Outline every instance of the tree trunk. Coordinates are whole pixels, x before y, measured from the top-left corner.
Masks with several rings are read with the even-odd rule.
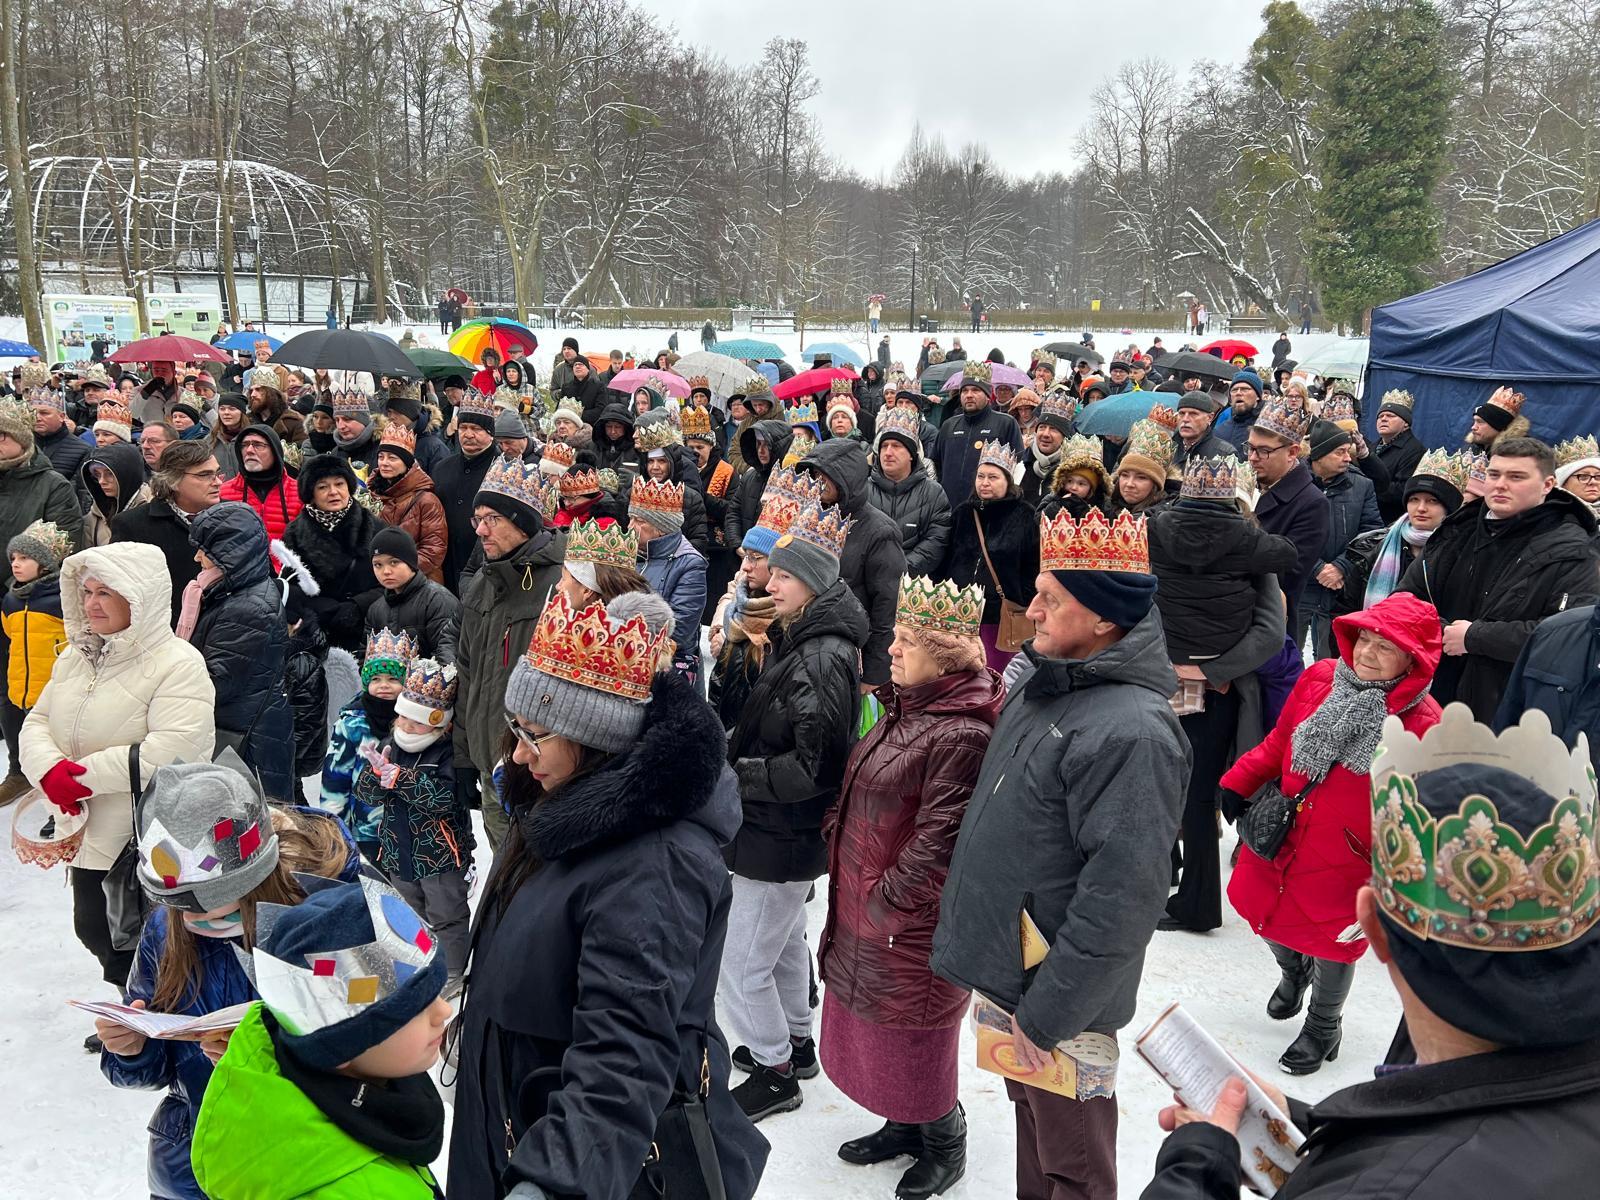
[[[236,251],[234,237],[234,214],[230,163],[224,131],[223,111],[217,60],[215,0],[208,0],[205,45],[206,70],[212,145],[215,160],[219,193],[220,244],[217,251],[218,267],[224,289],[224,297],[229,319],[237,329],[241,323],[236,272]]]
[[[52,352],[46,347],[40,304],[42,285],[37,263],[31,200],[29,196],[26,157],[20,118],[15,58],[19,42],[11,0],[0,0],[0,121],[0,142],[4,143],[6,166],[13,218],[19,276],[17,286],[28,342],[47,356]]]

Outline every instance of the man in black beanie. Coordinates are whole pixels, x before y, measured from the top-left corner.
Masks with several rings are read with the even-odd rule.
[[[369,637],[380,629],[409,633],[417,645],[416,658],[431,658],[447,664],[455,661],[460,602],[452,593],[420,572],[418,548],[410,533],[398,527],[388,526],[379,531],[370,543],[374,576],[385,591],[368,608],[366,626]]]
[[[476,547],[476,535],[473,524],[474,501],[488,472],[498,456],[495,452],[495,423],[498,410],[493,402],[475,389],[462,392],[456,408],[458,452],[443,459],[432,473],[435,489],[445,510],[449,540],[443,571],[445,586],[460,595],[460,579]]]
[[[552,370],[550,381],[550,392],[552,397],[561,398],[575,393],[575,378],[572,364],[579,356],[579,343],[575,337],[567,336],[562,342],[558,358]]]

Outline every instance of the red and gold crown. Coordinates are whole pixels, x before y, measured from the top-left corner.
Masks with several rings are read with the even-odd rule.
[[[380,449],[385,446],[397,446],[414,455],[416,446],[416,433],[411,429],[401,425],[397,422],[389,422],[380,438],[379,445]]]
[[[562,477],[572,468],[576,460],[576,450],[568,444],[553,440],[544,444],[539,470],[544,474]]]
[[[1064,510],[1054,519],[1041,517],[1040,540],[1041,570],[1128,572],[1150,574],[1146,518],[1123,512],[1111,523],[1099,509],[1092,509],[1080,522]]]
[[[1145,419],[1155,423],[1163,428],[1169,436],[1177,431],[1178,419],[1176,411],[1172,408],[1164,405],[1154,405]]]
[[[1522,393],[1500,388],[1485,401],[1485,406],[1498,408],[1514,417],[1518,415],[1525,402],[1526,397]]]
[[[830,407],[832,399],[836,397],[847,397],[854,400],[853,380],[849,378],[836,378],[831,380],[829,385]]]
[[[638,539],[636,534],[616,523],[603,527],[596,520],[582,520],[575,523],[568,528],[565,562],[583,562],[633,568],[638,556]]]
[[[536,510],[543,509],[542,482],[537,464],[527,463],[518,458],[498,457],[491,466],[478,490],[503,495]]]
[[[804,541],[820,548],[837,558],[841,556],[846,538],[854,523],[837,505],[823,505],[812,502],[803,507],[783,538],[779,539],[777,546],[781,547],[795,540]]]
[[[681,433],[684,438],[697,438],[705,440],[714,440],[710,410],[700,407],[692,406],[681,411],[680,416]]]
[[[1181,490],[1181,498],[1188,499],[1217,500],[1232,502],[1237,498],[1238,481],[1237,476],[1238,460],[1231,455],[1201,458],[1192,456],[1184,463]]]
[[[576,466],[561,476],[558,482],[559,495],[564,498],[588,496],[602,491],[602,482],[599,474],[593,466]]]
[[[896,623],[930,631],[966,637],[978,637],[985,598],[982,587],[974,584],[960,589],[951,581],[934,582],[931,578],[903,576],[901,584],[896,614]]]
[[[657,661],[671,634],[670,625],[654,637],[642,615],[636,615],[614,628],[602,603],[593,603],[575,614],[565,596],[558,592],[547,604],[535,628],[524,658],[530,667],[544,674],[637,702],[649,699]]]
[[[691,395],[697,390],[704,390],[708,395],[713,394],[708,376],[702,374],[687,377],[686,381]]]
[[[637,508],[643,510],[646,516],[652,511],[681,514],[683,509],[684,484],[635,477],[630,498],[630,510]]]
[[[107,401],[98,406],[96,416],[96,422],[106,422],[131,428],[133,423],[133,416],[128,406],[116,401]]]
[[[471,414],[481,418],[485,418],[492,422],[500,410],[494,400],[475,387],[467,387],[457,407],[458,414]],[[511,411],[518,411],[514,403]]]
[[[821,481],[811,472],[798,472],[786,467],[773,469],[761,498],[761,512],[756,525],[782,534],[787,532],[806,504],[821,504]]]

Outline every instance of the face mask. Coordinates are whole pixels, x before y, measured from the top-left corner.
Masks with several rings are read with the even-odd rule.
[[[238,938],[242,936],[242,913],[237,910],[219,918],[196,918],[184,917],[184,921],[189,930],[197,936],[224,939]]]
[[[433,730],[426,733],[416,734],[396,728],[392,732],[392,738],[394,742],[401,750],[411,753],[420,752],[438,740],[444,730]]]

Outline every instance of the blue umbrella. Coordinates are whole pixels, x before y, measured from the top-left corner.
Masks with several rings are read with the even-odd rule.
[[[769,342],[748,338],[717,342],[717,353],[741,360],[754,360],[783,358],[784,353],[781,347]]]
[[[774,387],[779,381],[779,373],[776,365],[768,362],[758,362],[755,369]]]
[[[256,341],[265,339],[275,354],[283,345],[284,341],[259,332],[249,331],[240,331],[229,335],[216,344],[218,349],[226,351],[254,354]]]
[[[6,339],[0,339],[0,357],[41,357],[40,351],[25,343]]]
[[[1079,434],[1119,437],[1127,437],[1134,422],[1148,416],[1152,408],[1163,400],[1163,394],[1152,392],[1129,392],[1093,402],[1080,410],[1075,424]]]
[[[818,355],[830,355],[836,364],[847,363],[858,371],[864,367],[865,361],[859,352],[842,343],[833,342],[813,343],[802,351],[801,358],[813,359]]]

